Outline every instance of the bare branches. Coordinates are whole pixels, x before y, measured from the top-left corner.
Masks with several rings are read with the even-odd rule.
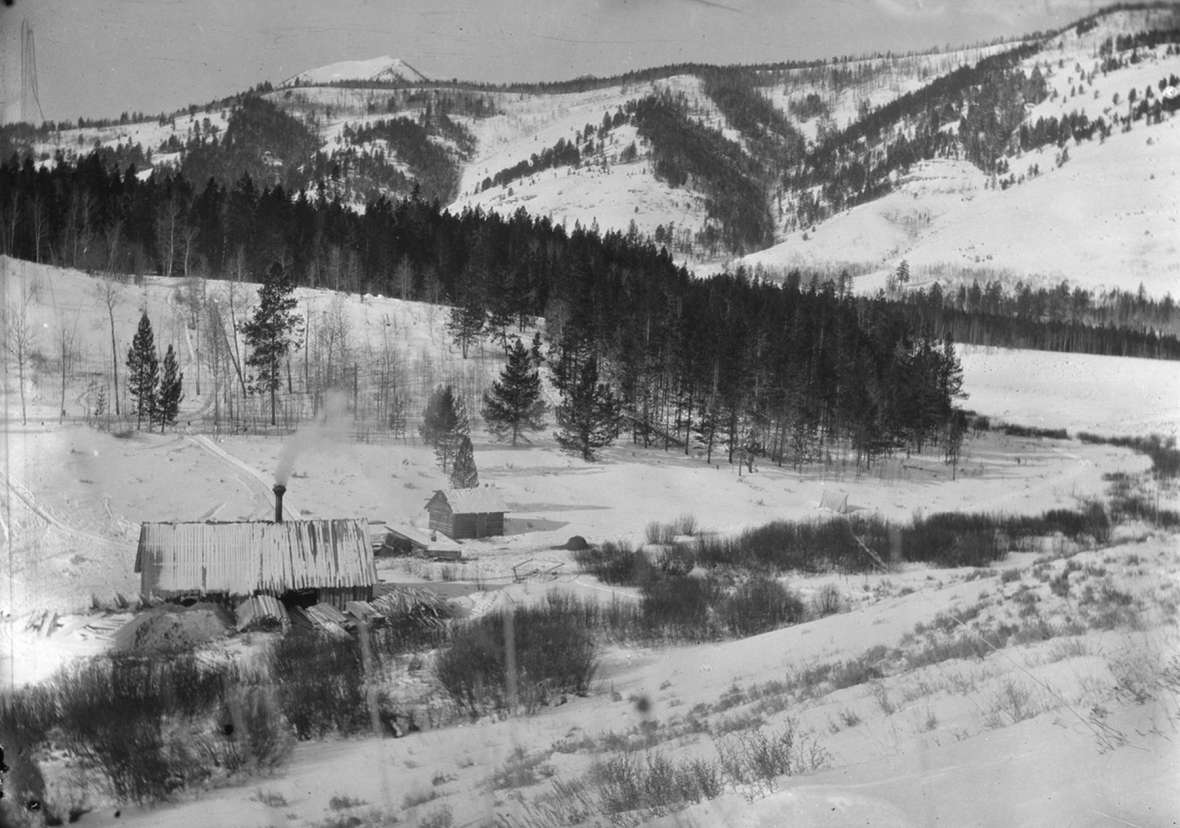
[[[26,372],[30,365],[30,358],[35,347],[36,331],[30,322],[27,313],[30,297],[27,293],[20,305],[9,304],[4,310],[4,347],[7,354],[15,361],[17,367],[22,426],[27,424]]]

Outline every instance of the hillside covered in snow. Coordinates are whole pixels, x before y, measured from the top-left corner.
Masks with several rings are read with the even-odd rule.
[[[603,78],[511,85],[432,80],[396,57],[344,60],[185,111],[96,122],[0,126],[0,550],[0,787],[0,824],[176,826],[633,826],[1174,824],[1179,815],[1180,641],[1180,180],[1180,6],[1122,5],[1046,33],[922,52],[748,66],[674,65]]]
[[[1174,288],[1180,255],[1174,244],[1176,140],[1177,12],[1168,6],[1129,7],[1090,16],[1064,29],[1015,41],[914,54],[742,67],[676,66],[633,72],[621,77],[516,86],[431,81],[397,58],[346,61],[314,69],[240,96],[143,121],[5,128],[0,135],[2,154],[30,151],[46,165],[100,148],[107,162],[181,172],[193,183],[213,177],[229,185],[245,171],[260,185],[282,184],[288,194],[302,189],[360,211],[375,198],[419,195],[451,207],[512,214],[520,210],[566,225],[639,235],[704,273],[745,263],[775,277],[797,267],[853,273],[858,290],[875,291],[904,258],[923,279],[988,278],[1035,283],[1065,279],[1092,288],[1146,289],[1156,297]]]

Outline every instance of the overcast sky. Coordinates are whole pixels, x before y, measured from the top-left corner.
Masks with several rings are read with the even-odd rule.
[[[12,0],[12,6],[0,5],[0,97],[8,120],[19,111],[22,20],[33,26],[40,102],[47,119],[118,115],[123,110],[154,113],[225,96],[266,80],[277,82],[305,69],[341,60],[391,55],[404,59],[428,76],[482,81],[559,80],[584,74],[607,75],[630,69],[678,62],[743,63],[813,58],[878,51],[915,49],[1014,35],[1065,24],[1101,5],[1093,0],[833,0],[822,2],[783,0],[355,0]]]

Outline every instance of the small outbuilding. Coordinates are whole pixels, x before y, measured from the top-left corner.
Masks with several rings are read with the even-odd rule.
[[[438,490],[427,503],[430,529],[444,534],[454,539],[479,538],[504,534],[504,518],[507,508],[503,499],[496,489],[487,486],[478,488]]]
[[[440,530],[423,530],[405,523],[386,523],[384,527],[384,533],[382,543],[373,547],[375,556],[413,554],[418,556],[439,560],[460,560],[462,551],[459,544]]]
[[[142,524],[134,570],[141,575],[141,594],[169,600],[213,599],[233,603],[257,595],[270,595],[289,605],[309,606],[327,602],[341,609],[350,601],[369,601],[377,578],[367,522],[360,519],[322,519],[275,522],[166,522]]]

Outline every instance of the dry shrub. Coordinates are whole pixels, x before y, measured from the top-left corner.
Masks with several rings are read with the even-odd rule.
[[[360,644],[355,638],[337,639],[313,632],[294,630],[278,642],[273,653],[272,674],[277,685],[280,704],[299,739],[312,739],[331,732],[354,733],[369,727],[369,722],[363,686],[364,674]]]
[[[802,621],[805,615],[803,603],[796,595],[774,579],[758,576],[754,576],[738,586],[734,593],[721,604],[720,613],[728,629],[737,636],[748,636]]]
[[[644,582],[650,577],[652,566],[642,549],[636,549],[624,541],[604,543],[600,546],[574,552],[574,559],[583,571],[593,575],[605,584],[628,586],[635,586]]]
[[[473,715],[508,708],[508,646],[512,647],[516,672],[512,679],[517,688],[518,702],[530,713],[565,692],[585,694],[597,666],[597,647],[590,631],[561,603],[517,610],[511,617],[505,614],[486,616],[455,630],[450,646],[440,655],[436,664],[437,677],[456,704]]]
[[[844,597],[839,588],[834,584],[829,584],[824,585],[816,594],[813,599],[813,612],[818,617],[824,617],[841,612],[845,604]]]
[[[624,753],[596,765],[590,776],[597,788],[601,811],[610,814],[620,814],[638,811],[645,811],[654,815],[664,814],[686,805],[717,797],[722,791],[721,776],[716,765],[699,759],[679,764],[658,753]]]
[[[830,755],[813,736],[799,732],[795,720],[788,719],[783,729],[776,733],[768,733],[763,730],[754,730],[738,733],[717,741],[717,747],[722,766],[727,776],[737,783],[753,785],[761,790],[773,790],[778,777],[811,772],[823,767],[830,762]]]

